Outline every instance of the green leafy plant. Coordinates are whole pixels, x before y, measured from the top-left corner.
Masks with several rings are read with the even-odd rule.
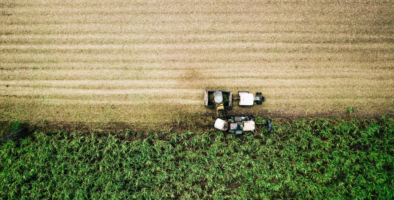
[[[351,116],[355,111],[354,107],[350,107],[348,108],[347,109],[348,112]]]
[[[13,132],[21,128],[21,126],[20,122],[16,121],[14,121],[13,123],[12,121],[11,128],[12,132]]]
[[[178,125],[179,127],[181,119],[179,118],[176,119]]]
[[[255,120],[256,124],[264,124],[264,126],[267,122],[263,119],[260,117],[256,117]]]
[[[0,181],[0,196],[6,199],[19,199],[24,198],[41,199],[45,198],[64,199],[70,198],[81,199],[95,198],[122,199],[166,199],[170,198],[189,199],[274,199],[278,198],[301,199],[335,199],[339,198],[360,199],[393,199],[393,165],[394,123],[392,117],[386,115],[378,122],[372,121],[360,121],[332,123],[328,120],[322,119],[305,120],[286,125],[273,124],[277,131],[258,139],[251,134],[239,136],[224,134],[218,131],[201,132],[169,133],[165,131],[151,132],[143,135],[132,131],[125,132],[127,136],[135,135],[137,139],[122,140],[117,134],[103,135],[92,134],[88,136],[77,132],[70,133],[58,132],[53,134],[35,133],[35,139],[21,138],[17,141],[7,140],[0,143]]]

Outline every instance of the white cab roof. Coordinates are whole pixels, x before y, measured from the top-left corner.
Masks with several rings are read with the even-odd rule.
[[[253,121],[245,121],[244,124],[243,131],[254,131],[255,129],[255,122]]]
[[[216,129],[223,130],[226,122],[223,120],[219,118],[217,119],[216,120],[214,126]]]
[[[253,106],[254,102],[254,98],[253,94],[249,93],[242,93],[238,94],[240,95],[240,101],[239,105],[244,106]]]

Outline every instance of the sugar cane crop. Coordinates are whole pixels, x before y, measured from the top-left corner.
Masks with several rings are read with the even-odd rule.
[[[214,131],[207,133],[196,132],[172,133],[160,131],[143,134],[130,131],[123,137],[117,135],[101,136],[94,133],[90,135],[60,132],[36,133],[30,137],[3,141],[0,145],[0,197],[7,199],[40,199],[44,198],[59,199],[225,199],[284,199],[288,198],[309,199],[322,199],[326,198],[337,199],[392,199],[394,195],[394,118],[381,116],[380,120],[343,122],[333,123],[326,119],[314,119],[300,121],[285,125],[274,124],[275,130],[269,134],[263,131],[254,136],[250,134],[239,137]]]

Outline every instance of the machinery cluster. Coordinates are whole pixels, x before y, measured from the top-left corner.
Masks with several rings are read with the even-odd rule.
[[[256,95],[247,91],[238,91],[238,98],[233,99],[233,95],[231,91],[219,90],[220,91],[210,90],[205,90],[204,99],[204,106],[211,108],[215,108],[216,112],[216,120],[214,126],[217,130],[226,131],[235,134],[243,134],[246,132],[250,132],[254,133],[256,129],[256,125],[262,125],[267,127],[268,131],[272,131],[271,120],[267,119],[266,125],[260,124],[255,124],[255,118],[252,116],[241,115],[237,116],[226,116],[226,109],[231,109],[234,101],[239,101],[239,106],[244,107],[251,107],[255,103],[260,106],[265,100],[261,92],[257,92]]]

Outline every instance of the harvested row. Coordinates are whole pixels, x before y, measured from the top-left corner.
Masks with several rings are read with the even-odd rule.
[[[214,24],[207,22],[192,26],[186,22],[181,24],[175,23],[171,26],[158,24],[159,25],[147,25],[145,24],[129,25],[97,24],[75,24],[59,25],[55,24],[31,26],[18,25],[6,26],[0,33],[5,35],[14,34],[93,34],[97,33],[106,34],[133,33],[159,34],[163,33],[180,34],[198,33],[202,34],[223,33],[243,33],[247,32],[258,33],[269,33],[284,32],[291,33],[295,32],[308,34],[311,33],[321,32],[337,34],[345,34],[349,32],[356,34],[394,34],[394,29],[391,24],[378,25],[372,30],[370,25],[345,26],[336,24],[306,24],[303,26],[299,26],[298,23],[280,25],[274,24],[258,24],[254,25],[246,24],[238,24],[230,25],[226,23],[221,24],[213,29]]]
[[[233,43],[241,41],[245,42],[274,43],[294,43],[301,44],[305,43],[318,44],[352,44],[356,46],[361,43],[394,43],[394,37],[388,34],[384,35],[379,35],[348,33],[303,33],[295,32],[291,33],[285,32],[265,33],[241,32],[239,33],[208,33],[198,34],[194,33],[184,34],[173,34],[169,33],[153,34],[150,35],[134,33],[120,34],[102,34],[98,33],[90,34],[47,34],[43,35],[39,34],[10,34],[5,37],[3,36],[0,41],[4,44],[31,45],[70,45],[85,44],[94,45],[135,44],[155,44],[198,43],[216,43],[221,42],[224,44],[231,41]]]
[[[393,63],[385,61],[364,62],[338,61],[334,62],[326,61],[313,62],[306,60],[295,60],[292,62],[281,61],[275,62],[264,61],[226,62],[199,62],[163,61],[154,63],[141,61],[137,62],[131,62],[120,61],[116,62],[106,61],[99,62],[95,61],[87,62],[58,62],[52,59],[52,63],[46,63],[38,61],[26,62],[16,62],[2,63],[2,67],[0,70],[50,70],[96,70],[100,69],[113,70],[119,69],[126,70],[134,70],[138,71],[147,70],[183,70],[216,69],[221,69],[225,70],[229,69],[270,70],[296,70],[294,69],[305,70],[332,69],[334,71],[354,72],[362,70],[377,70],[374,72],[382,72],[384,69],[383,73],[390,72],[394,67]]]
[[[37,88],[15,87],[10,91],[2,89],[4,95],[5,91],[7,91],[9,96],[36,96],[40,95],[43,97],[47,97],[59,95],[70,96],[77,96],[104,95],[108,95],[109,98],[116,98],[117,95],[123,98],[128,96],[126,95],[140,95],[142,94],[149,97],[185,97],[198,100],[199,96],[201,99],[202,95],[201,90],[195,89],[166,89],[162,88],[158,89],[111,89],[107,90],[103,89],[74,89],[52,88]],[[312,97],[316,99],[320,99],[351,98],[385,98],[390,99],[392,94],[389,93],[393,88],[376,88],[377,90],[370,88],[344,88],[338,87],[324,88],[324,90],[317,88],[290,88],[282,88],[278,90],[277,88],[266,88],[263,92],[267,94],[267,97],[274,98],[280,98],[286,95],[290,95],[296,99],[307,99]],[[350,93],[349,89],[354,92],[355,93]]]
[[[100,53],[113,52],[115,51],[119,53],[135,53],[142,54],[160,52],[165,53],[178,52],[187,50],[190,53],[198,53],[202,51],[215,53],[222,52],[230,53],[255,52],[276,53],[274,52],[287,53],[301,52],[304,53],[317,53],[321,52],[330,53],[356,51],[363,51],[388,52],[393,51],[394,44],[369,43],[355,44],[327,44],[305,43],[298,44],[288,43],[274,43],[252,42],[229,42],[223,43],[219,42],[215,43],[188,43],[184,44],[179,42],[175,44],[163,44],[151,43],[122,45],[106,44],[94,45],[90,44],[82,45],[54,45],[50,44],[46,45],[13,45],[15,44],[1,46],[1,51],[5,53],[37,53],[37,54],[49,51],[53,53]]]
[[[392,80],[394,74],[394,70],[381,70],[377,71],[373,70],[353,71],[341,72],[343,71],[334,71],[330,69],[300,70],[293,70],[289,71],[279,70],[261,70],[258,72],[253,73],[253,69],[244,70],[234,68],[236,69],[222,69],[190,70],[143,70],[139,71],[129,70],[107,70],[103,69],[97,70],[22,70],[4,71],[0,76],[0,80],[145,80],[149,79],[156,80],[179,80],[180,83],[187,81],[210,79],[258,79],[262,80],[271,79],[343,79],[341,78],[349,79],[380,80]]]
[[[201,90],[210,85],[214,85],[219,80],[227,85],[231,88],[241,85],[246,88],[257,89],[283,89],[290,88],[295,85],[299,88],[320,89],[340,88],[357,89],[361,89],[365,90],[366,88],[383,89],[389,89],[394,87],[394,80],[371,80],[367,82],[363,79],[331,79],[327,78],[323,80],[318,78],[314,79],[266,79],[263,81],[255,81],[257,80],[252,78],[238,79],[231,79],[219,78],[216,79],[193,80],[194,85],[183,89],[191,89],[187,91],[195,89]],[[148,82],[144,80],[6,80],[0,81],[0,85],[5,85],[12,88],[12,90],[16,90],[16,88],[28,87],[24,89],[41,88],[74,89],[129,89],[133,90],[138,89],[181,89],[185,85],[180,85],[178,80],[163,80],[153,79]],[[5,89],[0,91],[6,91]]]
[[[274,53],[252,52],[228,53],[223,53],[221,52],[208,54],[202,51],[196,53],[181,52],[163,53],[158,52],[150,54],[139,53],[133,54],[120,54],[112,53],[94,54],[74,53],[43,53],[37,54],[33,53],[3,54],[0,57],[4,63],[34,63],[38,64],[66,62],[99,62],[140,63],[146,64],[147,63],[159,64],[165,62],[187,62],[191,63],[206,62],[219,62],[224,63],[249,62],[290,62],[305,61],[307,60],[311,62],[343,62],[344,60],[347,62],[353,62],[352,65],[357,65],[357,62],[372,62],[381,61],[390,62],[394,60],[394,54],[390,52],[361,52],[327,53]]]

